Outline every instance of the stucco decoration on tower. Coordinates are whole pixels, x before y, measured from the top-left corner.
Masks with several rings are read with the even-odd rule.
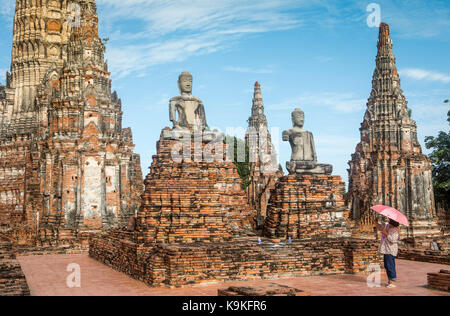
[[[377,204],[389,205],[398,209],[405,213],[412,223],[411,227],[408,231],[408,236],[415,236],[431,234],[438,231],[434,201],[431,167],[430,161],[423,153],[417,137],[417,126],[415,121],[410,118],[407,107],[408,103],[403,93],[397,68],[389,26],[383,22],[379,29],[378,51],[372,83],[372,90],[367,105],[367,109],[360,129],[361,141],[357,146],[349,165],[349,187],[348,200],[354,220],[363,220],[368,216],[370,207]]]
[[[126,224],[128,219],[138,208],[143,187],[139,155],[135,154],[131,130],[122,128],[122,103],[116,92],[112,92],[110,74],[104,58],[105,47],[98,35],[98,19],[95,1],[91,0],[64,1],[17,1],[14,23],[11,75],[4,90],[5,98],[0,101],[0,225],[11,230],[24,229],[34,232],[37,242],[43,244],[75,239],[78,233],[88,230],[97,230]],[[71,12],[69,5],[77,5],[80,12],[80,24],[69,24]]]

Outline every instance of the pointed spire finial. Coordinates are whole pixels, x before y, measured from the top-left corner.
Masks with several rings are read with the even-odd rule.
[[[376,68],[374,72],[372,83],[372,92],[368,102],[369,116],[375,119],[375,116],[381,119],[385,119],[387,117],[396,117],[401,118],[405,117],[406,109],[407,109],[406,100],[401,89],[401,84],[399,74],[396,65],[396,58],[393,51],[393,42],[391,38],[390,29],[389,25],[381,22],[379,32],[378,47],[378,51],[376,59]],[[394,106],[389,102],[385,100],[395,100]]]
[[[252,108],[252,114],[250,119],[249,126],[254,126],[254,127],[263,125],[267,127],[267,121],[266,117],[264,113],[264,105],[262,96],[260,83],[257,81],[254,86],[255,87],[254,92]]]
[[[380,34],[382,33],[384,34],[388,34],[386,35],[390,36],[390,28],[388,24],[384,22],[383,21],[380,25]]]
[[[392,45],[392,42],[390,32],[390,28],[388,24],[386,23],[381,23],[380,26],[379,31],[379,35],[378,48],[388,45]]]

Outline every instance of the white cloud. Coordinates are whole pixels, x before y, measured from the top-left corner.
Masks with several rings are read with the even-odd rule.
[[[400,75],[411,79],[418,80],[436,81],[444,83],[450,83],[450,76],[442,73],[415,68],[409,68],[399,71]]]
[[[211,53],[231,47],[245,36],[254,34],[292,29],[302,26],[302,20],[293,9],[306,6],[310,6],[317,1],[295,0],[224,0],[218,1],[198,0],[98,0],[103,27],[111,40],[108,44],[107,54],[110,61],[110,68],[116,77],[123,77],[133,73],[141,73],[146,71],[149,67],[163,63],[184,61],[190,57]],[[228,71],[267,73],[267,70],[257,70],[236,67]]]
[[[382,16],[382,20],[389,22],[393,31],[402,37],[409,38],[434,38],[436,37],[449,38],[450,25],[448,1],[431,1],[415,0],[403,1],[381,0]]]
[[[116,78],[124,77],[132,73],[137,72],[139,76],[150,67],[159,64],[170,62],[182,61],[193,55],[200,55],[217,51],[220,47],[220,43],[216,41],[207,39],[202,36],[192,37],[176,40],[170,40],[155,42],[149,44],[135,45],[130,45],[118,47],[113,47],[108,49],[108,59],[111,60],[110,67]]]
[[[412,118],[415,119],[421,118],[419,119],[427,118],[446,117],[447,113],[450,109],[450,106],[447,104],[445,104],[441,101],[423,101],[423,103],[414,103],[410,102],[409,108],[412,109]]]
[[[276,105],[269,106],[270,109],[277,110],[282,110],[291,109],[297,107],[308,106],[327,107],[339,112],[349,113],[359,112],[366,108],[367,99],[359,98],[350,93],[306,93],[295,97],[287,99]]]
[[[107,10],[107,19],[132,19],[144,21],[143,30],[154,35],[166,34],[178,31],[217,31],[222,33],[249,32],[257,32],[268,30],[295,26],[300,22],[293,16],[282,11],[296,6],[307,1],[291,0],[262,0],[258,1],[246,0],[223,0],[219,1],[201,0],[124,0],[98,0],[97,2]]]
[[[270,67],[258,69],[254,69],[246,67],[227,66],[223,68],[224,71],[233,72],[243,73],[258,74],[270,74],[274,72],[273,67]]]
[[[146,74],[150,66],[172,62],[180,62],[192,57],[211,53],[232,47],[245,37],[268,32],[287,30],[302,27],[321,27],[332,28],[339,24],[363,23],[367,14],[364,3],[354,0],[343,6],[332,1],[315,0],[175,0],[97,0],[100,16],[100,29],[110,40],[107,53],[110,63],[110,69],[116,79],[132,73],[137,76]],[[383,18],[391,23],[395,32],[415,36],[435,36],[448,33],[450,23],[448,19],[449,10],[444,4],[427,5],[424,1],[412,0],[405,4],[397,2],[381,1]],[[3,21],[11,29],[15,0],[1,0],[0,15],[9,17]],[[330,62],[329,56],[319,56],[314,59],[318,62]],[[253,72],[262,70],[241,68],[240,72]]]

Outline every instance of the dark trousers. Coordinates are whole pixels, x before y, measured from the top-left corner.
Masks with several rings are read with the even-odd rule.
[[[396,281],[397,278],[396,271],[395,257],[394,256],[389,254],[385,254],[384,257],[384,264],[389,280],[394,281]]]

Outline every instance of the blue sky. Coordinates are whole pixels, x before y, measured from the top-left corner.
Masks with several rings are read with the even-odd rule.
[[[375,63],[378,29],[367,26],[367,6],[373,2],[380,4],[382,21],[390,24],[403,89],[418,125],[419,137],[422,143],[425,136],[437,134],[439,130],[448,130],[446,114],[450,107],[442,101],[450,97],[450,1],[354,1],[282,0],[97,0],[100,19],[100,32],[102,37],[109,37],[107,52],[113,84],[123,101],[124,127],[132,126],[137,152],[141,154],[144,176],[147,172],[161,129],[170,125],[168,117],[168,104],[170,97],[178,95],[177,76],[182,71],[190,71],[194,76],[194,94],[204,101],[209,125],[224,130],[228,127],[246,127],[246,121],[250,114],[254,81],[260,81],[270,127],[279,128],[280,132],[291,127],[290,112],[298,106],[306,112],[306,128],[315,134],[319,162],[333,164],[335,172],[347,182],[347,163],[359,140],[359,128],[363,118]],[[0,81],[4,81],[4,72],[9,68],[12,32],[13,0],[1,0],[0,23],[2,31],[0,39]],[[290,146],[280,141],[280,161],[283,167],[290,156]]]

